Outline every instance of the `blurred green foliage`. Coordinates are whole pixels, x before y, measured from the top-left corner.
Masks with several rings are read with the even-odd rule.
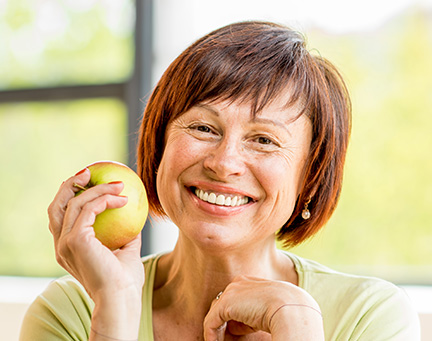
[[[0,275],[56,276],[65,272],[56,264],[51,235],[48,228],[47,208],[62,182],[90,163],[104,158],[126,163],[128,159],[127,140],[127,111],[123,102],[113,99],[88,100],[41,103],[13,103],[0,105]],[[133,38],[134,14],[133,1],[57,0],[10,0],[0,2],[0,89],[9,89],[64,85],[120,82],[129,78],[133,65]]]
[[[0,275],[54,276],[62,273],[61,268],[56,264],[52,239],[48,227],[47,208],[62,182],[92,162],[105,159],[127,162],[127,113],[123,103],[117,100],[99,99],[68,102],[13,104],[0,106],[0,158],[1,162],[0,181]]]
[[[122,1],[64,0],[12,0],[0,2],[0,35],[1,39],[0,58],[0,88],[17,88],[66,84],[84,84],[122,81],[130,76],[133,64],[133,41],[134,9],[132,0]]]
[[[363,273],[383,275],[398,282],[419,282],[432,283],[432,158],[430,150],[432,146],[432,62],[432,22],[430,14],[414,9],[402,16],[389,22],[379,30],[363,34],[335,37],[316,32],[309,32],[310,45],[315,47],[342,70],[353,98],[353,128],[347,160],[343,190],[339,206],[327,226],[316,237],[293,250],[298,253],[330,265]]]

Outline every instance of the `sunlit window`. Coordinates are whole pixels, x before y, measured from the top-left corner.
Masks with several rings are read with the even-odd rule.
[[[133,1],[91,0],[0,0],[0,33],[2,44],[0,51],[0,88],[12,88],[70,84],[104,83],[121,81],[129,77],[132,67],[133,51],[132,36],[134,21],[134,12]]]
[[[90,163],[102,159],[116,160],[122,162],[127,162],[127,118],[124,104],[117,100],[101,99],[67,102],[32,103],[0,105],[0,157],[1,162],[0,177],[0,275],[57,276],[63,272],[56,262],[54,255],[52,237],[48,229],[47,208],[62,182]]]
[[[79,99],[80,93],[85,98],[92,91],[91,87],[111,83],[122,84],[131,77],[134,63],[134,42],[133,38],[135,11],[134,1],[58,0],[0,0],[0,89],[3,93],[0,113],[0,276],[57,276],[65,273],[55,261],[52,238],[48,229],[47,208],[62,182],[90,163],[103,159],[114,160],[127,163],[129,159],[128,107],[118,94],[115,99],[103,94],[93,99]],[[68,86],[75,86],[73,100],[56,101],[56,88],[63,86],[63,99],[68,97]],[[33,91],[49,87],[49,92],[43,99],[33,95],[31,103],[25,97]],[[13,102],[9,101],[4,91],[15,90]],[[20,100],[21,89],[26,89],[26,95]],[[91,86],[82,91],[78,88],[83,85]]]

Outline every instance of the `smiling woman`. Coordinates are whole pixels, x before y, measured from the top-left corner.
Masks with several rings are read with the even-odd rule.
[[[138,148],[138,173],[146,186],[151,213],[160,217],[169,217],[179,228],[179,236],[173,251],[140,259],[139,238],[112,253],[92,237],[90,226],[102,207],[120,208],[119,185],[95,186],[74,199],[74,205],[66,205],[74,196],[74,182],[84,187],[89,180],[89,172],[81,171],[64,182],[50,206],[50,229],[53,233],[57,258],[73,276],[67,276],[52,283],[30,308],[24,323],[22,340],[53,340],[59,337],[96,340],[238,340],[378,340],[383,339],[416,340],[420,337],[417,316],[404,293],[391,283],[378,279],[339,273],[315,262],[276,249],[275,234],[288,245],[295,245],[318,232],[335,209],[341,188],[343,167],[350,131],[350,102],[344,82],[332,64],[308,52],[301,35],[286,27],[267,22],[243,22],[227,26],[210,33],[190,46],[173,62],[154,89],[144,112]]]
[[[199,40],[191,46],[174,61],[163,75],[148,105],[144,119],[143,139],[138,151],[138,170],[142,169],[142,175],[154,172],[159,166],[164,145],[166,127],[173,120],[193,107],[206,108],[208,112],[219,113],[209,103],[217,101],[229,106],[234,101],[250,107],[248,111],[253,118],[261,120],[269,118],[258,116],[267,105],[277,102],[276,107],[272,107],[271,111],[280,112],[283,108],[293,110],[292,114],[282,119],[283,125],[305,114],[313,125],[310,154],[305,169],[304,188],[299,192],[298,202],[303,203],[309,201],[309,207],[314,207],[315,214],[306,222],[301,216],[303,205],[297,205],[294,212],[278,234],[288,247],[298,244],[317,232],[329,218],[335,208],[341,189],[343,170],[351,123],[351,106],[347,90],[341,76],[331,63],[320,57],[310,55],[305,48],[302,35],[295,31],[279,29],[276,25],[262,34],[258,41],[255,30],[259,30],[259,23],[242,23],[234,26],[229,26]],[[155,178],[142,176],[148,190],[150,198],[157,198]],[[156,199],[149,202],[156,213],[163,215],[163,210]],[[154,140],[152,129],[156,129],[157,140]],[[178,87],[172,85],[179,83]]]

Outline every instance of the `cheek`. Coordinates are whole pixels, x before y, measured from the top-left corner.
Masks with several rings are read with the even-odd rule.
[[[182,136],[182,134],[176,134],[172,133],[167,140],[159,169],[158,176],[160,172],[165,172],[164,177],[172,173],[178,172],[190,162],[191,156],[196,155],[196,151],[194,152],[191,147],[192,145],[188,140],[187,136]]]
[[[195,147],[188,141],[187,137],[174,136],[167,141],[167,142],[159,168],[157,176],[157,190],[160,201],[163,207],[167,204],[165,203],[173,202],[179,191],[179,178],[184,171],[193,165],[197,163],[197,155],[203,155],[202,152]]]
[[[283,226],[290,217],[293,211],[299,194],[302,178],[303,169],[305,164],[304,158],[302,154],[288,155],[284,155],[260,161],[259,165],[260,183],[266,194],[266,200],[264,204],[270,211],[270,215],[274,221],[275,226]]]
[[[305,163],[303,159],[298,159],[296,158],[292,159],[286,156],[274,158],[259,162],[259,166],[264,189],[265,188],[273,189],[274,193],[278,193],[284,197],[291,196],[295,198],[297,197],[302,178],[303,169]]]

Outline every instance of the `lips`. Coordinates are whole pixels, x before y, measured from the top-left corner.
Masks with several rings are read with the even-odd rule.
[[[230,194],[217,193],[210,191],[205,191],[201,189],[196,188],[192,190],[198,198],[206,202],[217,205],[221,206],[234,207],[244,205],[250,202],[252,199],[246,196]]]

